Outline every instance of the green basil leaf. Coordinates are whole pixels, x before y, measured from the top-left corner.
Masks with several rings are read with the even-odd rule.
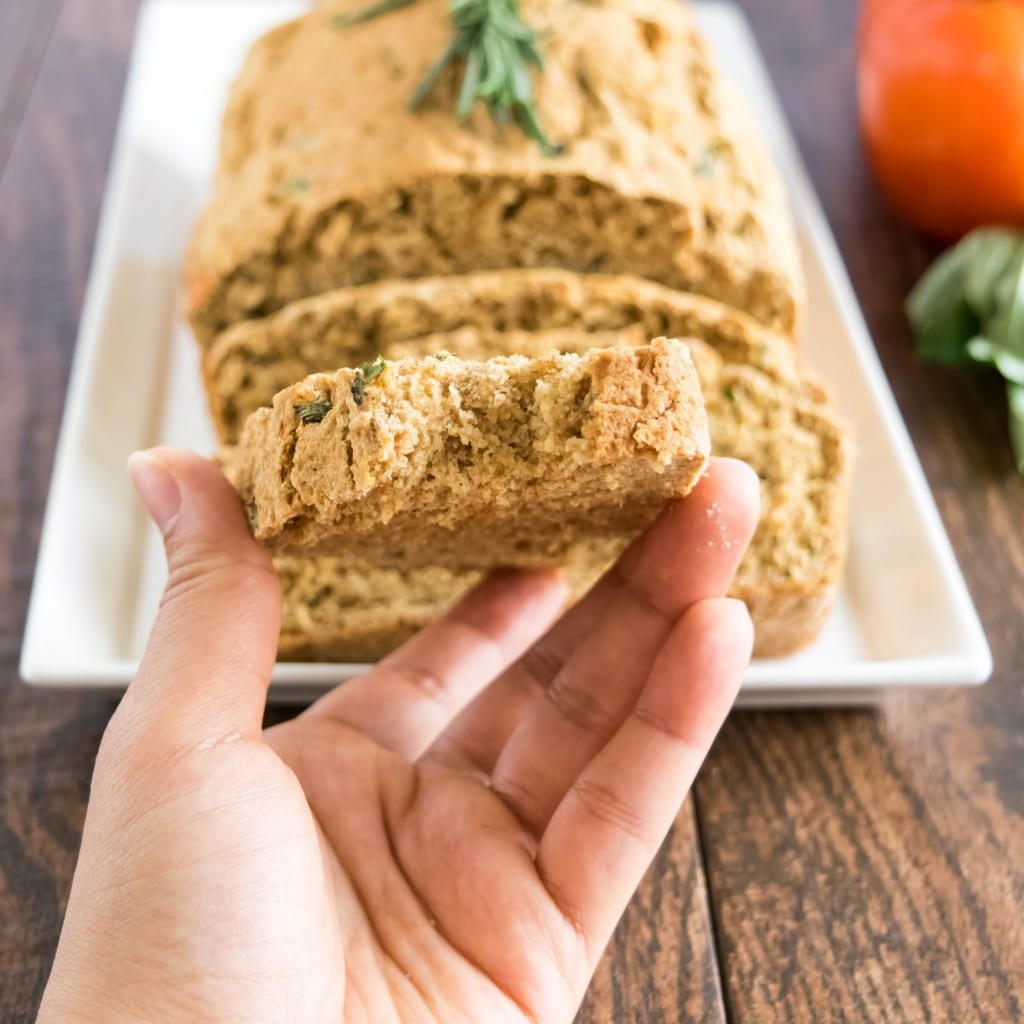
[[[1020,472],[1024,473],[1024,233],[1000,228],[975,230],[936,261],[907,298],[907,310],[916,338],[918,352],[922,358],[945,363],[975,362],[993,366],[1007,381],[1011,438]]]
[[[1019,233],[1002,229],[980,229],[968,235],[960,245],[967,267],[964,283],[964,297],[976,314],[983,320],[994,314],[1004,300],[1007,276],[1014,273],[1022,254],[1022,237]]]
[[[1011,265],[1004,274],[997,286],[996,304],[991,314],[985,318],[987,335],[997,347],[1020,358],[1024,358],[1024,245],[1020,245]]]
[[[964,300],[946,309],[943,319],[930,323],[926,329],[919,330],[917,334],[917,349],[919,356],[927,361],[956,365],[968,364],[972,359],[965,348],[972,338],[976,336],[981,326],[980,320]]]
[[[1013,351],[1008,350],[988,337],[977,336],[969,341],[966,347],[966,351],[970,358],[976,362],[994,366],[1008,382],[1024,384],[1024,358]]]
[[[907,313],[916,332],[926,332],[936,324],[942,322],[965,301],[965,286],[971,258],[970,248],[965,249],[966,241],[943,254],[933,263],[910,293],[906,305]]]
[[[919,356],[927,360],[948,363],[958,363],[968,361],[963,348],[979,329],[982,323],[965,299],[965,287],[971,253],[958,246],[941,256],[916,285],[907,301],[906,308],[916,339]]]

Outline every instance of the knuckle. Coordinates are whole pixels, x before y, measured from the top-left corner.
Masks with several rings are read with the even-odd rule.
[[[492,780],[492,789],[512,811],[529,832],[534,832],[542,825],[546,818],[546,812],[540,800],[529,788],[512,779]]]
[[[703,756],[704,750],[702,745],[689,735],[673,721],[670,715],[660,712],[645,704],[639,704],[632,710],[633,717],[644,725],[682,747],[699,753]]]
[[[269,558],[251,559],[239,558],[222,551],[213,550],[195,545],[179,549],[169,568],[167,595],[187,595],[207,588],[247,594],[271,588],[278,594],[280,585]]]
[[[413,690],[417,695],[443,704],[450,695],[450,688],[444,677],[437,672],[425,666],[411,665],[403,667],[400,673],[401,681]]]
[[[476,650],[477,657],[490,659],[496,664],[502,664],[505,660],[502,651],[502,647],[494,629],[474,621],[470,618],[453,612],[447,625],[453,640],[457,641],[463,639]]]
[[[665,625],[674,625],[674,618],[661,608],[648,589],[639,581],[623,570],[621,566],[617,565],[612,569],[622,592],[631,600],[648,616],[653,620]]]
[[[573,793],[589,815],[600,823],[633,838],[643,845],[649,845],[651,837],[642,817],[612,787],[591,779],[581,778],[573,786]]]
[[[618,724],[612,711],[604,705],[598,695],[604,688],[591,681],[589,686],[582,685],[561,674],[545,691],[545,695],[560,717],[576,729],[587,734],[604,737],[611,734]]]
[[[541,688],[547,687],[558,675],[564,667],[565,659],[548,645],[544,643],[538,643],[521,657],[520,664],[528,676]]]

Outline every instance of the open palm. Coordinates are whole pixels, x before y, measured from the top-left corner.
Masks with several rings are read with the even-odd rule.
[[[750,652],[751,628],[743,605],[722,599],[756,520],[757,480],[740,464],[718,460],[690,498],[669,508],[589,595],[553,624],[566,595],[555,574],[498,573],[372,672],[333,691],[295,719],[261,734],[260,726],[277,634],[279,598],[268,560],[252,541],[233,493],[208,462],[168,450],[135,465],[136,482],[167,539],[169,584],[143,663],[102,744],[68,914],[40,1021],[124,1020],[333,1022],[570,1022],[613,928],[666,832],[732,700]]]

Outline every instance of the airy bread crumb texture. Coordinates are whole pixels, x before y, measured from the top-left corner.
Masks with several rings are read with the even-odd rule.
[[[438,616],[482,578],[481,573],[458,573],[436,566],[407,571],[385,567],[368,570],[351,569],[343,559],[325,556],[309,558],[283,557],[274,560],[283,594],[279,660],[310,661],[374,662],[385,656]]]
[[[462,571],[504,565],[537,566],[558,564],[576,542],[630,536],[647,526],[669,499],[689,493],[705,466],[710,445],[700,389],[686,344],[659,338],[648,346],[548,355],[535,359],[513,356],[478,362],[436,356],[392,362],[376,376],[366,368],[317,374],[278,394],[271,409],[261,409],[247,420],[239,446],[225,451],[221,463],[248,506],[256,537],[276,553],[331,554],[352,567],[439,567]]]

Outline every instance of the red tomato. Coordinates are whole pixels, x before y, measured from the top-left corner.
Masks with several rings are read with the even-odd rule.
[[[861,128],[870,162],[892,206],[910,224],[936,236],[952,240],[977,225],[996,223],[1024,226],[1024,0],[865,0],[861,15],[858,61],[858,88]]]

